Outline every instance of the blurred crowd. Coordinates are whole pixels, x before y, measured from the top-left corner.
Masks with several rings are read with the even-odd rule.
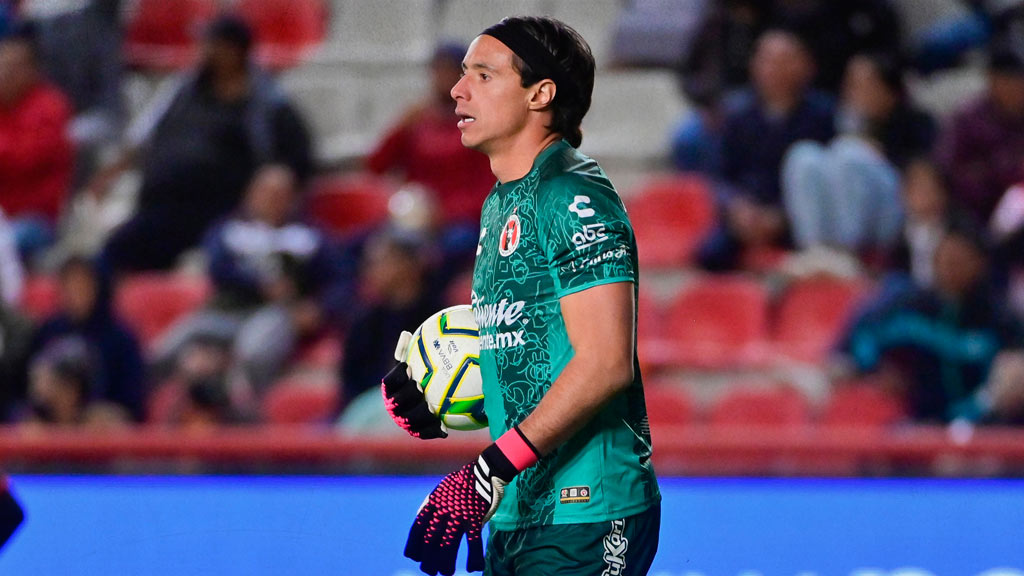
[[[390,366],[395,338],[444,305],[469,302],[468,278],[477,246],[479,207],[494,181],[486,157],[461,145],[449,89],[459,78],[465,46],[442,41],[428,59],[430,87],[359,162],[340,175],[316,164],[308,123],[279,82],[276,67],[257,57],[259,24],[228,10],[203,21],[196,58],[165,78],[137,112],[124,103],[126,77],[155,73],[121,65],[126,7],[118,0],[0,0],[0,419],[32,425],[120,427],[142,422],[193,428],[264,421],[275,390],[315,373],[334,385],[321,418],[356,424],[362,414],[341,412],[379,402],[378,381]],[[836,382],[869,375],[917,421],[1024,422],[1024,1],[970,1],[955,20],[941,20],[911,41],[903,36],[899,14],[887,0],[691,1],[683,53],[638,57],[636,51],[611,56],[617,65],[673,69],[690,110],[672,130],[671,169],[701,179],[712,192],[714,218],[689,259],[672,263],[686,273],[759,277],[825,275],[869,282],[874,289],[850,316],[819,368]],[[152,335],[125,314],[118,296],[133,279],[171,274],[198,277],[196,304]],[[912,97],[906,81],[965,67],[984,69],[985,91],[944,118],[931,115]],[[131,211],[91,243],[74,242],[74,206],[104,203],[126,179],[134,173],[137,190]],[[670,21],[653,1],[622,2],[622,22]],[[48,277],[56,288],[51,308],[33,315],[31,284]],[[368,194],[333,194],[330,182],[352,189],[372,181]],[[155,295],[138,307],[144,313],[168,306]]]

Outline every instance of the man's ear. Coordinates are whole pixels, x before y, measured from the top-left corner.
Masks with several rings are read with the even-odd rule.
[[[554,100],[556,93],[556,85],[551,79],[545,79],[538,82],[533,88],[529,105],[530,110],[543,110],[548,108]]]

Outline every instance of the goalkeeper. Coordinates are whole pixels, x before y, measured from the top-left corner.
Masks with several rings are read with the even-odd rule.
[[[465,533],[469,549],[467,569],[497,576],[548,574],[571,575],[646,575],[658,545],[661,494],[650,462],[651,442],[636,351],[635,328],[638,273],[635,238],[621,200],[597,162],[575,150],[583,140],[579,125],[590,106],[595,64],[588,45],[571,27],[550,18],[514,17],[490,27],[473,41],[463,61],[463,76],[452,89],[463,145],[484,152],[498,181],[484,202],[472,288],[472,303],[480,332],[480,365],[493,443],[474,461],[444,478],[423,504],[410,531],[405,551],[428,574],[454,574],[458,548]],[[393,418],[415,437],[434,438],[447,435],[400,362],[383,380],[384,399]],[[484,559],[481,529],[488,519],[492,525]],[[404,336],[397,355],[404,357]]]

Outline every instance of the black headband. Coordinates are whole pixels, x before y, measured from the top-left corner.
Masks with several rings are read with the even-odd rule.
[[[483,31],[480,35],[489,35],[503,43],[531,69],[543,78],[551,79],[556,85],[556,99],[558,90],[564,91],[566,95],[574,91],[574,85],[555,57],[540,41],[518,26],[514,26],[500,22]]]

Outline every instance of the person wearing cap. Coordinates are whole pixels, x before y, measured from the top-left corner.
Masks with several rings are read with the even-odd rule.
[[[988,61],[988,89],[976,100],[968,104],[953,116],[939,139],[937,153],[940,164],[950,179],[952,199],[969,212],[978,222],[988,222],[1003,192],[1024,178],[1024,108],[1024,37],[1009,36],[992,47]]]
[[[277,83],[249,59],[253,41],[249,26],[234,16],[223,16],[211,22],[204,35],[201,61],[196,69],[183,75],[151,99],[151,104],[128,129],[126,150],[118,159],[98,172],[87,189],[101,197],[120,173],[138,163],[142,174],[136,213],[112,233],[103,250],[103,263],[116,271],[129,271],[172,268],[180,254],[198,243],[207,227],[236,208],[248,183],[259,166],[272,163],[286,164],[303,182],[312,171],[311,146],[306,126]]]
[[[516,574],[647,574],[658,545],[661,496],[651,462],[651,441],[635,344],[638,269],[635,237],[621,200],[597,162],[578,151],[583,136],[579,126],[591,103],[595,63],[586,41],[568,25],[550,18],[512,17],[487,29],[473,41],[463,61],[463,75],[452,90],[463,145],[486,153],[497,182],[484,202],[472,288],[472,304],[479,328],[480,362],[486,410],[493,442],[473,461],[445,477],[419,509],[404,551],[426,574],[454,574],[457,551],[465,534],[468,545],[467,568],[496,576]],[[383,380],[385,403],[394,420],[414,437],[439,439],[448,433],[430,412],[401,361]],[[485,558],[481,529],[490,520],[490,537]],[[404,332],[395,355],[401,358],[410,336]]]

